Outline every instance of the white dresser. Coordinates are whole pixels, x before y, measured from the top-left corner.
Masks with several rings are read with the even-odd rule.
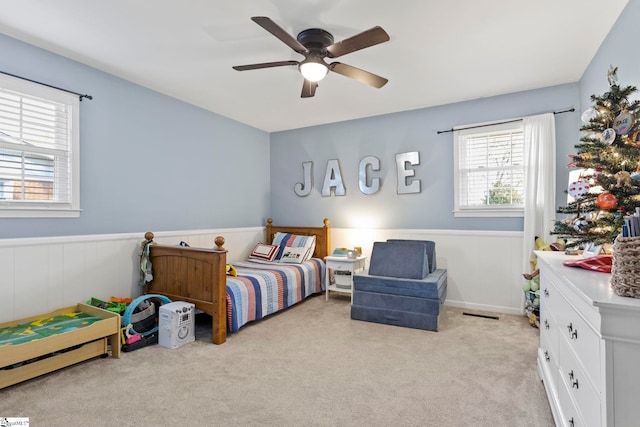
[[[609,285],[610,275],[562,265],[563,260],[575,258],[560,252],[537,252],[541,274],[540,289],[540,346],[538,352],[538,371],[544,385],[557,426],[608,426],[627,427],[640,426],[640,299],[616,296]]]

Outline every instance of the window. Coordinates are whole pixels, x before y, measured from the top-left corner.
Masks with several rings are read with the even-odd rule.
[[[0,217],[79,217],[79,100],[76,95],[10,76],[0,75]]]
[[[517,119],[508,123],[476,125],[454,131],[454,168],[455,216],[495,217],[516,216],[524,216],[524,143],[522,122]]]

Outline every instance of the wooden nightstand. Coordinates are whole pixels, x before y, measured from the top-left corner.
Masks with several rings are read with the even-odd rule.
[[[329,300],[329,291],[332,291],[350,294],[353,298],[353,273],[364,270],[367,256],[360,256],[354,259],[336,256],[326,256],[325,261],[327,270],[325,277],[325,284],[326,300]],[[331,284],[331,273],[333,273],[334,280]]]

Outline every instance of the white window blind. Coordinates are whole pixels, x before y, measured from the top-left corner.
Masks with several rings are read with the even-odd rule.
[[[523,215],[524,199],[524,140],[521,120],[516,122],[488,125],[454,131],[456,157],[455,163],[455,186],[456,198],[455,215],[460,216],[519,216]]]
[[[9,76],[0,76],[0,217],[55,216],[78,216],[79,207],[78,116],[79,99],[75,95]]]

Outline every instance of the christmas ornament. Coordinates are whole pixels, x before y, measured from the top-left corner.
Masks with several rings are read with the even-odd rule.
[[[597,117],[598,113],[596,109],[592,107],[590,107],[581,114],[581,119],[585,124],[589,124],[591,120],[595,119]]]
[[[615,129],[616,133],[620,135],[628,133],[631,128],[633,124],[633,115],[624,109],[614,120],[613,128]]]
[[[583,216],[579,216],[573,220],[572,225],[574,230],[580,233],[584,233],[585,232],[588,225],[589,225],[589,221]]]
[[[629,171],[623,171],[625,170],[617,172],[614,176],[617,181],[615,186],[619,188],[622,187],[632,187],[631,177]]]
[[[598,177],[602,174],[602,168],[600,167],[598,167],[594,170],[593,175],[594,179],[597,184]]]
[[[596,204],[602,209],[608,210],[616,206],[618,201],[616,196],[608,192],[604,192],[597,196],[596,200]]]
[[[601,134],[600,139],[602,143],[611,144],[614,142],[616,135],[616,131],[612,128],[608,128]]]
[[[571,183],[568,188],[568,194],[575,199],[580,198],[589,192],[589,186],[588,182],[582,179],[578,179],[578,180]]]

